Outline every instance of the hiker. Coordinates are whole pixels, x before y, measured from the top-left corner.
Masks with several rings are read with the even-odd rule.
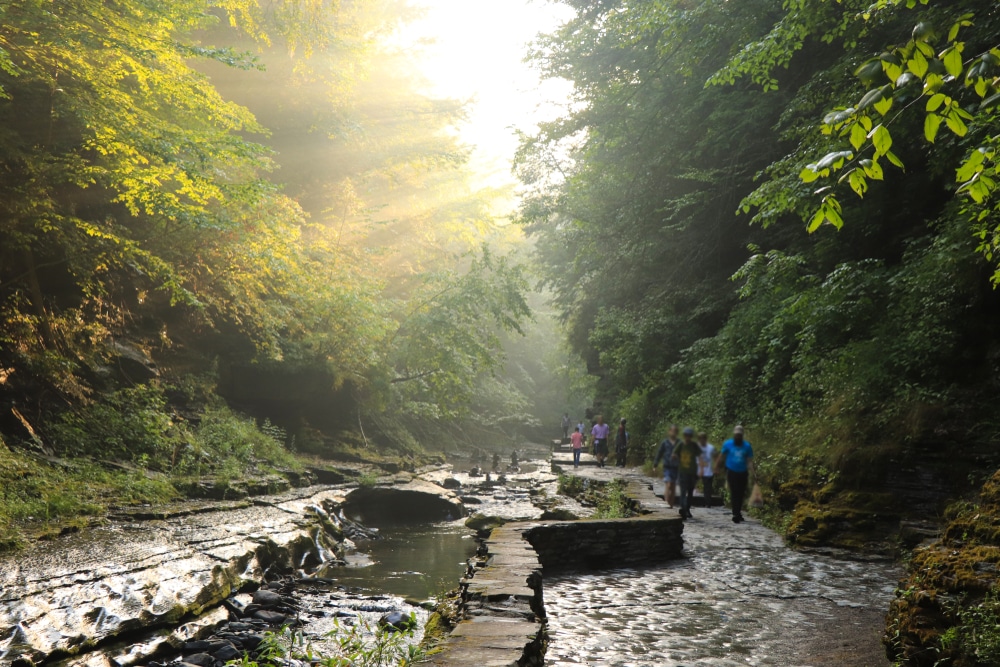
[[[713,494],[715,457],[715,449],[714,445],[708,442],[708,434],[701,431],[698,435],[698,442],[701,449],[701,455],[699,461],[699,477],[701,478],[706,507],[711,507],[711,502]]]
[[[668,436],[661,443],[653,464],[654,468],[662,458],[663,462],[663,477],[665,485],[665,489],[664,498],[672,509],[675,504],[675,486],[677,479],[677,468],[672,459],[674,448],[678,442],[678,428],[676,424],[671,424],[668,430]]]
[[[753,452],[751,444],[744,440],[744,429],[740,424],[734,428],[733,437],[723,444],[716,466],[716,472],[721,473],[725,468],[731,497],[733,519],[733,523],[742,523],[744,519],[742,512],[743,503],[749,480],[749,473],[753,466]]]
[[[569,431],[571,425],[571,421],[567,412],[562,418],[562,423],[563,439],[568,439],[570,434]]]
[[[629,434],[626,428],[626,419],[622,418],[620,424],[616,437],[615,447],[616,449],[616,466],[624,468],[626,463],[626,457],[629,440]]]
[[[511,461],[510,465],[512,469],[517,469],[519,462],[517,451],[513,450],[510,457],[510,461]]]
[[[697,482],[698,466],[702,448],[693,440],[694,429],[686,426],[683,431],[683,439],[673,448],[672,461],[676,461],[680,494],[680,516],[684,519],[693,518],[690,509],[694,490]]]
[[[578,422],[577,427],[580,432],[580,433],[584,435],[584,440],[586,440],[585,433],[586,429],[584,419],[583,421],[582,419]]]
[[[575,430],[571,435],[571,440],[573,452],[573,461],[574,468],[578,468],[580,464],[580,460],[583,446],[584,437],[579,426],[577,426]]]
[[[610,430],[609,425],[604,423],[603,416],[598,416],[591,433],[593,440],[594,454],[598,461],[598,466],[602,468],[605,466],[605,460],[609,452],[608,445],[608,441]]]
[[[499,453],[494,452],[492,460],[492,468],[495,472],[500,469],[500,463],[501,461]]]

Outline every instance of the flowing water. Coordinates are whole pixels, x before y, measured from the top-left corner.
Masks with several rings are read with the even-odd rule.
[[[550,639],[546,664],[602,667],[757,666],[837,665],[841,667],[887,665],[879,641],[885,611],[898,579],[898,568],[887,563],[846,561],[789,549],[778,535],[752,521],[735,526],[724,508],[695,510],[695,520],[685,523],[685,558],[661,567],[546,577],[545,597]]]

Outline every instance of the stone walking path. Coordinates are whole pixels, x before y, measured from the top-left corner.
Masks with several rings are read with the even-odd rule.
[[[738,665],[871,667],[888,665],[880,643],[885,611],[898,579],[898,567],[884,563],[846,561],[790,549],[777,534],[753,520],[734,526],[728,509],[694,508],[694,519],[684,523],[685,558],[660,566],[546,577],[545,594],[549,641],[546,665],[608,667],[734,666]],[[586,465],[574,473],[597,481],[621,477],[655,483],[637,471]],[[554,466],[573,472],[564,462],[564,454],[554,456]]]

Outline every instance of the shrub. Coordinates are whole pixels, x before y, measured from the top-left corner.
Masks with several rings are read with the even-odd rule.
[[[89,456],[101,459],[113,459],[148,462],[163,467],[170,463],[177,448],[190,437],[189,431],[183,422],[174,423],[167,409],[167,402],[162,389],[158,384],[148,384],[118,390],[99,400],[63,414],[51,428],[53,441],[62,453],[72,456]]]

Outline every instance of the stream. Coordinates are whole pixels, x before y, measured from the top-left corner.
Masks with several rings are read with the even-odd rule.
[[[543,585],[550,641],[545,664],[608,667],[779,665],[887,665],[879,641],[884,613],[899,577],[896,565],[844,560],[789,549],[778,535],[752,521],[734,527],[723,508],[696,509],[695,520],[685,523],[685,558],[657,567],[547,576]],[[260,543],[262,534],[275,541],[302,539],[301,521],[323,498],[342,499],[347,489],[307,490],[164,519],[122,521],[34,548],[28,555],[0,559],[0,664],[8,664],[19,655],[21,645],[70,645],[69,630],[91,633],[102,641],[107,662],[93,661],[85,650],[66,664],[116,666],[162,664],[138,657],[192,617],[159,623],[161,629],[139,636],[127,620],[139,606],[167,620],[180,603],[196,606],[180,573],[228,560]],[[386,612],[414,613],[422,626],[428,617],[428,600],[455,586],[478,545],[462,520],[409,524],[373,521],[378,537],[355,535],[343,557],[292,576],[304,633],[321,653],[326,633],[359,617],[373,624]],[[469,511],[524,520],[538,519],[544,509],[556,507],[583,517],[593,512],[570,499],[554,496],[557,478],[543,462],[531,462],[501,484],[468,473],[469,464],[422,473],[422,480],[455,487]],[[216,565],[209,588],[268,565],[256,556],[224,576]],[[100,615],[77,613],[83,602],[100,611]],[[248,605],[251,595],[244,593],[231,600]],[[160,572],[156,581],[144,573]],[[161,579],[164,571],[177,579]]]

